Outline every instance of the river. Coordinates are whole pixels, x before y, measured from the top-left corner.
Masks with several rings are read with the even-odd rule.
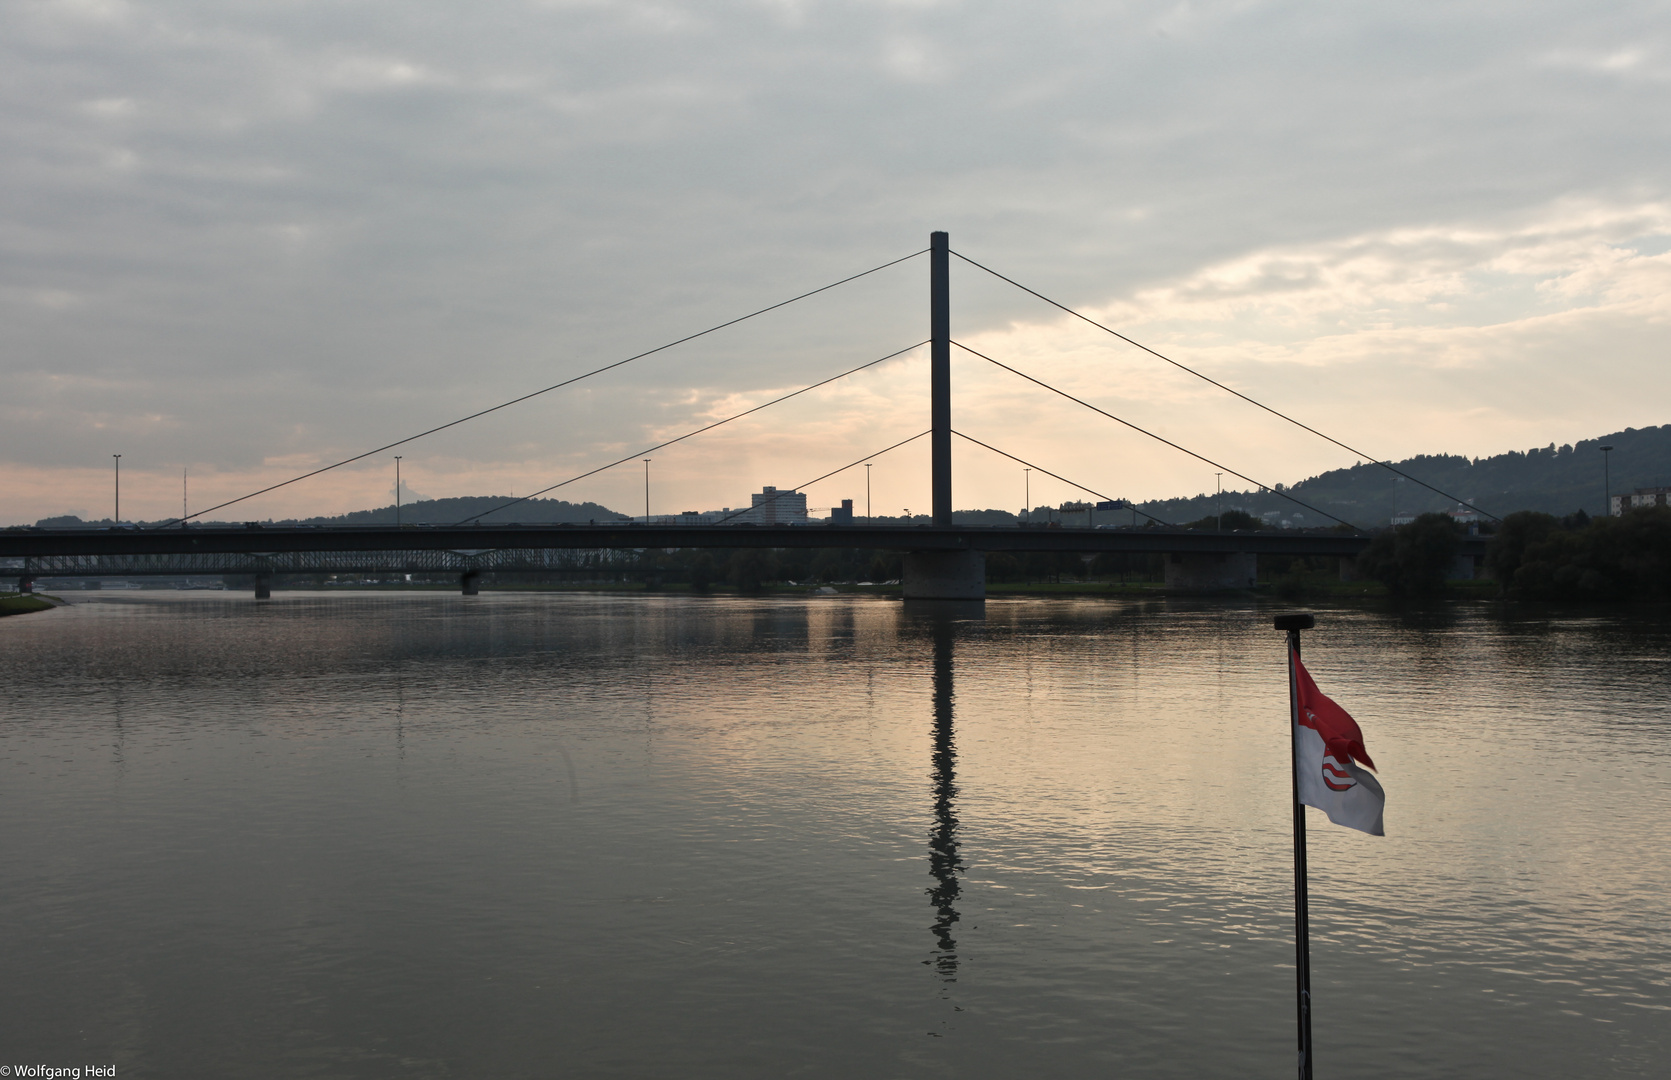
[[[112,1065],[125,1077],[760,1077],[1291,1076],[1294,1057],[1287,685],[1274,605],[1180,600],[1006,599],[940,613],[874,597],[742,598],[567,593],[243,595],[139,591],[75,595],[71,607],[0,620],[0,926],[0,1049],[7,1064]],[[1337,828],[1310,811],[1312,956],[1319,1077],[1660,1076],[1671,1047],[1671,714],[1671,618],[1665,611],[1569,612],[1455,603],[1407,613],[1321,607],[1305,653],[1318,684],[1358,718],[1388,794],[1385,839]]]

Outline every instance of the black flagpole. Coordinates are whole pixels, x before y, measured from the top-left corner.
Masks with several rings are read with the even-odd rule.
[[[1298,1049],[1298,1080],[1313,1080],[1313,1069],[1309,951],[1309,928],[1305,819],[1298,789],[1297,733],[1298,717],[1297,673],[1294,666],[1300,655],[1300,631],[1315,627],[1315,618],[1309,614],[1278,615],[1274,621],[1275,628],[1287,632],[1289,655],[1290,722],[1292,807],[1294,854]]]

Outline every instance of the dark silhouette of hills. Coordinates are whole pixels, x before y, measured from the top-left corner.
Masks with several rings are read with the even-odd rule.
[[[591,501],[577,504],[557,499],[528,499],[503,510],[494,509],[512,501],[509,496],[475,496],[416,501],[400,507],[399,519],[402,524],[452,525],[482,513],[481,521],[488,524],[518,523],[541,524],[574,523],[628,520],[627,516]],[[392,505],[340,515],[305,518],[263,519],[270,524],[364,525],[393,525],[396,521],[396,507]],[[35,525],[43,528],[110,527],[111,520],[85,521],[73,515],[40,519]],[[238,525],[241,521],[200,521],[204,525]],[[160,525],[164,522],[129,522],[142,525]]]
[[[558,499],[528,499],[502,510],[494,509],[512,501],[510,497],[473,496],[425,500],[405,504],[400,508],[399,519],[403,524],[451,525],[480,514],[483,524],[523,523],[534,524],[581,523],[627,520],[628,516],[593,502],[573,503]],[[352,512],[344,515],[303,519],[301,524],[342,525],[393,525],[396,520],[396,507],[391,504],[385,507]]]
[[[1671,425],[1625,430],[1572,445],[1544,447],[1475,459],[1453,455],[1422,455],[1391,463],[1401,470],[1498,516],[1525,509],[1565,516],[1580,509],[1592,516],[1605,516],[1602,445],[1611,445],[1611,493],[1618,494],[1671,482]],[[1295,483],[1288,490],[1296,498],[1365,528],[1385,526],[1394,514],[1445,511],[1457,504],[1370,463],[1334,470]],[[1224,510],[1239,509],[1256,515],[1276,510],[1294,523],[1320,527],[1334,523],[1271,492],[1225,491]],[[1192,520],[1215,513],[1216,499],[1212,494],[1141,504],[1143,509],[1173,523]]]

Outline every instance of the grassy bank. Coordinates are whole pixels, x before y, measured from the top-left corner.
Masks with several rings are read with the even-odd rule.
[[[0,616],[16,615],[48,610],[55,606],[51,601],[31,594],[0,593]]]

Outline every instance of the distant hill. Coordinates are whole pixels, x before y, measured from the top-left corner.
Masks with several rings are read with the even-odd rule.
[[[546,524],[628,520],[627,516],[590,501],[578,504],[556,499],[528,499],[506,509],[487,513],[513,500],[508,496],[479,496],[417,501],[400,507],[399,520],[405,524],[451,525],[480,514],[483,522],[492,524],[513,523]],[[392,505],[335,516],[300,519],[264,519],[274,524],[363,525],[393,525],[396,520],[396,508]],[[107,527],[113,523],[109,520],[87,521],[71,515],[40,519],[35,525],[44,528]],[[237,525],[243,522],[201,521],[202,525]],[[157,525],[163,522],[137,522],[141,525]]]
[[[1563,515],[1582,509],[1592,516],[1605,514],[1602,445],[1611,445],[1611,493],[1627,493],[1636,488],[1671,483],[1671,424],[1623,431],[1570,445],[1528,449],[1477,459],[1451,455],[1422,455],[1391,463],[1401,470],[1498,516],[1524,509]],[[1363,527],[1385,526],[1396,513],[1443,511],[1456,504],[1376,465],[1364,464],[1335,470],[1297,482],[1288,489],[1294,497]],[[1284,517],[1309,526],[1333,524],[1271,492],[1225,492],[1224,510],[1241,509],[1256,515],[1279,510]],[[1143,509],[1173,523],[1194,520],[1215,513],[1215,495],[1205,495],[1140,504]]]
[[[528,499],[503,510],[487,513],[513,500],[508,496],[478,496],[424,500],[402,505],[399,514],[400,522],[408,524],[451,525],[482,513],[480,520],[487,524],[511,523],[548,524],[628,520],[628,516],[593,502],[576,504],[558,499]],[[330,517],[305,518],[299,523],[329,525],[366,525],[395,524],[396,508],[392,505]]]

